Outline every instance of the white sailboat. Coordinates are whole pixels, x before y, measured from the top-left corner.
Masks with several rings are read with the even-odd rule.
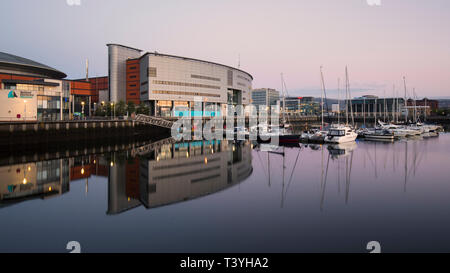
[[[345,70],[346,76],[346,125],[340,125],[340,124],[332,126],[324,140],[328,143],[343,143],[355,141],[358,135],[353,128],[348,125],[348,111],[349,105],[348,105],[351,95],[350,97],[348,70],[346,66]],[[352,105],[350,104],[352,122],[354,125],[354,121]]]

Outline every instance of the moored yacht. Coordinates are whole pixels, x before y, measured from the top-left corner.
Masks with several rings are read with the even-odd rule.
[[[330,143],[343,143],[355,141],[358,135],[355,131],[355,130],[348,126],[338,126],[336,127],[330,128],[330,129],[327,135],[324,140],[325,142]]]
[[[368,130],[364,135],[365,138],[371,140],[394,140],[396,137],[394,132],[390,130],[386,129],[378,128],[373,129],[375,130]]]

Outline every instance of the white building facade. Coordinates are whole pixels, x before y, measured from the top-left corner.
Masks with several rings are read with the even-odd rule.
[[[212,115],[222,115],[226,105],[247,105],[251,103],[251,93],[253,77],[248,73],[239,69],[216,63],[196,59],[157,53],[157,52],[144,54],[138,58],[129,55],[129,59],[139,59],[140,97],[140,102],[149,106],[151,115],[167,117],[176,116],[183,116],[187,114],[195,116],[204,114],[207,109],[218,106]],[[122,47],[124,46],[108,44],[110,51],[118,51],[113,47]],[[110,67],[109,71],[124,71],[123,68]],[[111,66],[124,64],[109,61]],[[115,82],[114,75],[110,74],[110,82]],[[201,114],[198,110],[199,99],[201,103]],[[123,51],[128,51],[130,47],[125,47]],[[124,89],[117,92],[125,92]],[[133,54],[137,53],[137,49]]]

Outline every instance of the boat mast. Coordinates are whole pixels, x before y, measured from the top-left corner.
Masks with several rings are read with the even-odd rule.
[[[377,98],[375,98],[374,111],[374,127],[376,127],[377,121],[377,115],[378,107]]]
[[[349,100],[348,98],[350,104],[350,108],[352,121],[352,125],[354,128],[354,122],[353,109],[352,104],[350,100],[351,100],[351,94],[349,81],[348,72],[347,66],[346,65],[346,67],[345,71],[346,69],[347,86],[348,96]],[[347,124],[348,126],[348,121]],[[347,110],[348,112],[348,109]]]
[[[426,122],[427,118],[427,98],[424,98],[424,108],[425,106],[424,111],[424,122]]]
[[[346,99],[346,104],[345,102],[346,108],[346,126],[348,126],[348,106],[349,108],[348,103],[348,78],[347,67],[345,67],[346,85],[345,83],[346,89],[345,97]]]
[[[338,78],[338,124],[340,124],[340,78]]]
[[[281,90],[283,98],[282,97],[283,101],[283,108],[282,113],[283,125],[283,127],[286,121],[285,115],[286,109],[286,105],[284,89],[284,84],[283,73],[281,73],[281,85],[282,89]]]
[[[386,106],[386,90],[384,90],[384,122],[386,122],[387,111]]]
[[[364,129],[366,126],[366,109],[365,104],[366,106],[365,97],[363,97],[363,117]]]
[[[324,91],[325,88],[323,74],[322,70],[322,66],[320,66],[321,80],[322,85],[321,102],[321,130],[323,130],[324,124]]]
[[[415,91],[415,88],[413,88],[413,92],[414,106],[414,123],[417,123],[417,106],[416,102],[417,98]]]
[[[404,75],[403,79],[404,83],[404,91],[405,107],[406,112],[405,115],[405,124],[407,124],[408,120],[407,121],[409,112],[407,106],[407,96],[406,79]]]
[[[395,113],[396,109],[395,98],[395,84],[393,84],[393,89],[392,104],[391,108],[392,116],[392,122],[395,122]]]

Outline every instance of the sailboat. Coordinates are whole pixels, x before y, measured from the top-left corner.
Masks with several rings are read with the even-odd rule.
[[[326,100],[326,93],[324,79],[322,68],[322,66],[320,67],[321,81],[321,91],[322,89],[321,96],[321,126],[320,130],[313,131],[309,132],[306,132],[301,136],[303,140],[307,140],[310,142],[319,143],[323,143],[328,133],[328,132],[324,127],[324,95]],[[328,106],[327,109],[328,111]]]
[[[348,121],[348,112],[350,97],[349,79],[348,74],[348,70],[346,66],[345,70],[346,78],[346,124],[344,125],[338,124],[331,127],[327,135],[324,140],[328,143],[343,143],[355,141],[358,135],[353,128],[349,126]],[[350,105],[352,122],[354,125],[353,109],[350,101]]]
[[[282,73],[281,76],[282,89],[283,99],[283,107],[282,114],[283,120],[282,125],[278,126],[279,125],[269,125],[268,132],[264,134],[264,139],[275,137],[278,137],[280,145],[286,144],[291,145],[298,145],[301,138],[301,135],[294,133],[291,125],[289,121],[289,116],[286,120],[286,115],[285,110],[286,106],[285,99],[287,91],[286,85]],[[261,142],[270,142],[270,139],[266,141],[261,140]]]

